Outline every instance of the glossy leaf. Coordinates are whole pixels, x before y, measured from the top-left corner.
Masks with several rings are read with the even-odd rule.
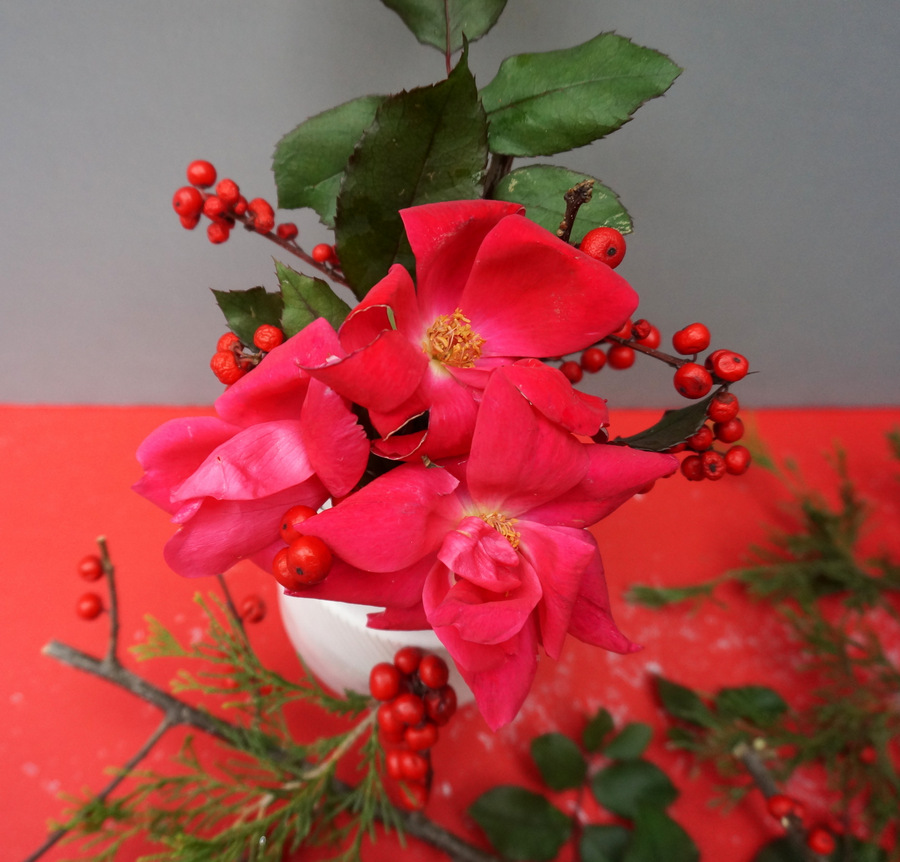
[[[614,729],[614,723],[612,717],[608,710],[604,708],[600,708],[594,717],[589,721],[584,730],[582,736],[582,741],[585,748],[590,752],[596,752],[601,748],[607,735]]]
[[[658,862],[662,860],[669,862],[697,862],[700,858],[699,849],[685,830],[659,807],[649,806],[642,806],[636,811],[632,839],[623,857],[623,862]]]
[[[715,717],[700,697],[693,690],[662,677],[657,677],[656,682],[657,692],[664,708],[672,717],[698,726],[710,728],[715,726],[716,722]]]
[[[278,207],[286,209],[309,207],[316,211],[324,224],[333,227],[337,197],[346,164],[364,131],[373,121],[378,108],[385,99],[380,96],[366,96],[334,107],[308,119],[283,137],[276,146],[273,162],[273,168],[278,196]]]
[[[495,188],[493,198],[523,204],[529,218],[551,232],[556,232],[565,213],[566,206],[564,196],[567,190],[590,177],[561,167],[546,165],[531,165],[513,171],[502,179]],[[571,235],[572,242],[579,242],[589,230],[602,226],[612,227],[624,234],[633,231],[632,220],[613,191],[595,180],[591,200],[580,208]]]
[[[644,102],[665,92],[681,71],[668,57],[654,50],[636,45],[628,39],[612,33],[604,33],[580,45],[568,49],[509,57],[503,62],[497,75],[480,93],[490,121],[490,147],[492,152],[518,156],[550,155],[585,145],[619,128]]]
[[[760,727],[764,727],[776,721],[788,708],[786,702],[776,691],[763,686],[749,685],[750,686],[723,688],[716,694],[715,705],[721,716],[745,719]]]
[[[568,737],[560,733],[547,733],[533,739],[531,745],[531,755],[542,776],[544,783],[553,790],[558,791],[579,787],[584,780],[587,772],[587,764],[577,745]]]
[[[621,862],[631,837],[630,831],[622,826],[614,825],[588,825],[583,827],[582,836],[580,844],[580,862]]]
[[[612,442],[622,444],[645,451],[662,452],[682,442],[695,433],[705,423],[707,407],[713,396],[709,397],[680,409],[666,411],[658,422],[644,431],[626,438],[617,438]]]
[[[604,749],[604,754],[611,759],[622,760],[633,760],[641,757],[648,745],[652,737],[652,730],[649,725],[639,722],[631,722],[624,727],[610,742]]]
[[[493,788],[478,798],[469,809],[469,813],[482,829],[491,843],[503,855],[514,860],[532,860],[547,862],[555,857],[564,843],[568,840],[572,826],[571,820],[542,795],[518,787],[505,785]]]
[[[592,791],[597,801],[613,813],[628,818],[634,818],[639,808],[646,805],[665,807],[672,803],[678,796],[678,791],[664,772],[652,763],[644,760],[627,760],[613,763],[594,775],[591,782]]]
[[[243,291],[212,291],[217,303],[224,314],[229,327],[241,340],[244,344],[252,344],[255,331],[262,323],[280,327],[283,307],[283,301],[280,293],[268,293],[264,287],[256,287]]]
[[[385,6],[397,13],[420,42],[434,47],[443,52],[451,54],[462,49],[465,40],[472,42],[484,35],[493,27],[506,5],[506,0],[382,0]]]
[[[412,271],[414,262],[398,211],[402,208],[432,202],[481,197],[487,153],[485,116],[478,99],[475,84],[464,55],[449,77],[438,84],[398,94],[385,101],[350,159],[338,202],[335,226],[341,267],[355,294],[361,298],[397,261]]]
[[[275,260],[276,273],[281,287],[284,304],[281,325],[287,338],[298,332],[318,317],[324,317],[336,330],[343,323],[350,311],[349,305],[339,298],[325,281],[302,274]]]

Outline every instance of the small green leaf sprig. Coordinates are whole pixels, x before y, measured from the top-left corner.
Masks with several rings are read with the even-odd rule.
[[[578,810],[568,816],[542,794],[514,785],[500,785],[481,795],[468,810],[493,846],[508,859],[550,862],[568,841],[573,841],[580,862],[657,862],[663,858],[672,862],[697,862],[700,853],[692,839],[666,811],[678,796],[678,790],[662,770],[643,756],[653,733],[647,724],[631,721],[616,732],[611,714],[602,707],[585,726],[579,742],[557,731],[538,736],[531,743],[531,756],[547,788],[553,792],[573,791],[589,792],[603,808],[631,824],[583,824]]]

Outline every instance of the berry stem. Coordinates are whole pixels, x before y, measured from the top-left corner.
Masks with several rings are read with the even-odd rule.
[[[593,178],[581,182],[568,190],[564,196],[566,204],[565,214],[557,230],[556,235],[565,242],[569,242],[575,219],[580,208],[591,200],[594,183]]]
[[[626,339],[613,335],[609,335],[603,341],[611,342],[630,347],[636,351],[640,352],[666,363],[675,368],[678,368],[692,360],[688,358],[677,357],[650,347],[641,344],[635,340],[631,339]]]
[[[115,569],[110,557],[106,537],[101,536],[96,539],[100,554],[102,566],[108,584],[109,604],[110,633],[106,656],[104,662],[111,667],[120,667],[117,651],[120,625],[117,592],[115,576]]]

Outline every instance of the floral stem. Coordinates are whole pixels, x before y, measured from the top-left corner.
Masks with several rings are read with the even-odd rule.
[[[675,368],[678,368],[692,360],[672,355],[641,344],[635,340],[631,339],[625,339],[615,335],[609,335],[602,341],[612,342],[630,347],[635,350],[649,356],[664,362]]]
[[[594,183],[594,179],[588,179],[577,184],[565,193],[566,210],[563,218],[556,233],[559,238],[568,243],[570,238],[575,219],[580,208],[591,200]]]
[[[118,600],[115,575],[115,568],[110,557],[106,537],[101,535],[96,541],[100,552],[102,568],[107,580],[109,600],[110,631],[105,663],[112,668],[120,666],[117,652],[118,646],[120,623],[119,617]]]

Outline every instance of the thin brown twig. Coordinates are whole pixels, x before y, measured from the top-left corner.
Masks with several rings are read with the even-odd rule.
[[[594,179],[586,179],[569,189],[564,196],[566,204],[565,214],[556,232],[557,236],[565,242],[569,242],[575,219],[580,208],[591,200],[594,183]]]

